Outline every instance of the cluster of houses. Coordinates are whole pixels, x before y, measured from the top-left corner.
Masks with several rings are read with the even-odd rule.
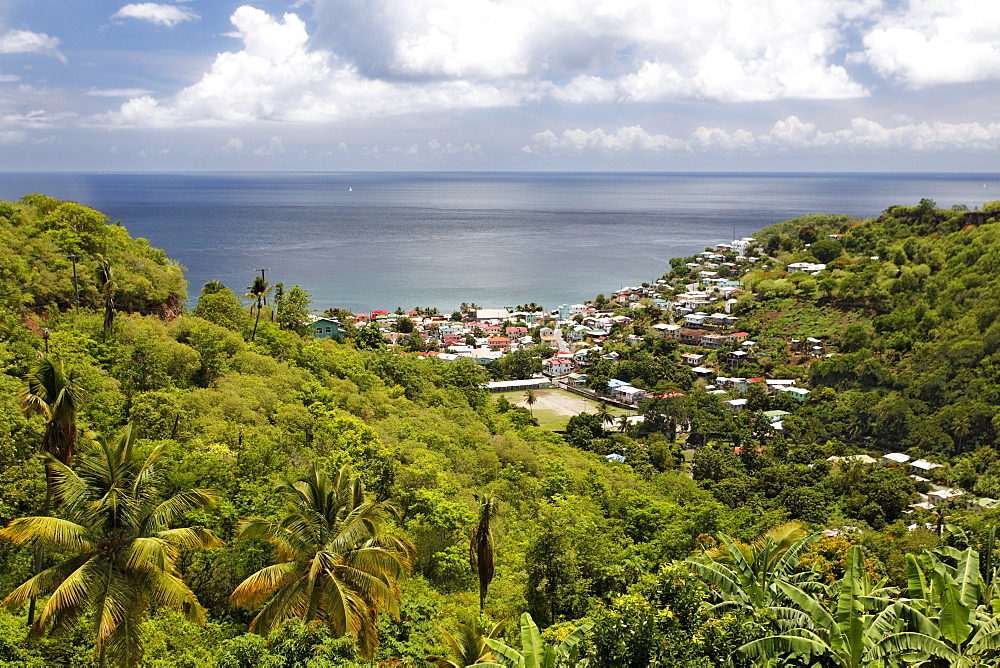
[[[632,323],[632,318],[586,304],[563,304],[551,312],[518,312],[505,309],[481,309],[465,312],[459,322],[443,315],[426,315],[416,311],[404,313],[379,310],[355,316],[355,326],[376,326],[391,345],[406,337],[420,336],[429,346],[441,349],[427,354],[443,360],[470,358],[485,366],[511,352],[535,346],[539,341],[561,351],[542,363],[544,378],[570,377],[570,382],[580,382],[581,372],[598,358],[617,362],[617,353],[601,349],[615,327]],[[671,314],[670,323],[655,324],[652,329],[663,337],[675,339],[682,345],[709,350],[732,348],[725,356],[725,363],[732,371],[741,368],[753,355],[754,342],[745,331],[735,331],[739,320],[733,313],[737,295],[744,290],[738,274],[748,265],[761,261],[764,254],[752,237],[744,237],[698,254],[688,266],[691,278],[663,280],[637,287],[626,287],[612,293],[609,301],[615,308],[653,305]],[[713,383],[707,386],[708,392],[725,393],[733,387],[741,391],[754,382],[763,382],[771,394],[784,393],[802,403],[809,397],[809,391],[795,386],[795,382],[760,378],[714,378],[716,372],[704,366],[707,354],[686,351],[680,361]],[[634,405],[647,396],[643,390],[616,380],[609,393],[615,400]],[[343,338],[343,329],[335,318],[318,318],[311,324],[315,337]],[[791,349],[818,355],[823,349],[819,339],[792,340]],[[800,263],[788,266],[789,271],[814,271],[823,266]],[[412,322],[412,331],[399,333],[397,323],[404,316]],[[632,333],[624,337],[625,342],[642,342],[642,337]],[[741,398],[729,401],[733,410],[740,410]]]

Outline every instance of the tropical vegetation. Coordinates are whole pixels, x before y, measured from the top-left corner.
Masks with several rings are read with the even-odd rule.
[[[248,276],[248,292],[212,282],[187,294],[180,266],[84,205],[31,195],[0,205],[0,546],[0,663],[12,665],[285,666],[523,665],[527,666],[994,665],[1000,660],[1000,592],[994,548],[1000,491],[996,293],[1000,283],[1000,204],[978,211],[942,210],[927,201],[864,220],[818,215],[781,223],[757,234],[764,254],[740,276],[748,288],[731,306],[758,348],[740,374],[793,379],[812,393],[801,403],[758,387],[714,393],[678,357],[688,349],[652,328],[671,316],[649,301],[631,309],[616,294],[593,301],[632,319],[613,328],[587,370],[592,387],[616,377],[657,395],[641,406],[641,420],[620,420],[609,409],[573,416],[563,433],[541,428],[530,412],[482,390],[489,377],[524,377],[549,353],[540,346],[487,371],[470,360],[447,362],[389,346],[378,326],[345,324],[346,341],[309,337],[309,291]],[[942,464],[924,477],[898,464],[864,463],[891,450]],[[698,274],[682,258],[659,280],[663,296],[681,290]],[[960,500],[920,509],[921,493],[955,488]],[[818,275],[786,273],[787,263],[809,260],[828,264]],[[792,350],[790,338],[822,339],[820,356]],[[729,348],[705,355],[721,374]],[[749,410],[727,410],[725,399],[745,397]],[[785,414],[780,431],[764,411]],[[68,255],[78,256],[76,284]]]

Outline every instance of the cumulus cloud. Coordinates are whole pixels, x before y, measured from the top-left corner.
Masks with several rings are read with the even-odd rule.
[[[285,147],[280,137],[275,136],[270,138],[267,144],[259,147],[254,152],[254,154],[260,156],[270,156],[279,155],[285,153]]]
[[[550,99],[568,103],[646,102],[690,98],[737,102],[795,98],[839,98],[865,96],[867,92],[838,61],[845,24],[870,15],[879,0],[775,0],[753,10],[742,0],[704,0],[698,4],[644,0],[584,0],[549,3],[520,0],[311,0],[318,29],[311,36],[301,16],[291,12],[279,17],[249,6],[238,7],[230,18],[243,48],[219,54],[201,79],[168,100],[137,94],[107,119],[122,125],[163,127],[196,124],[230,124],[261,120],[316,122],[333,119],[455,109],[503,107]],[[158,17],[151,8],[188,11],[175,5],[129,4],[115,15]]]
[[[452,108],[494,107],[515,104],[531,97],[531,86],[515,85],[503,88],[463,81],[449,81],[426,84],[390,82],[363,77],[353,64],[342,61],[330,51],[310,49],[305,23],[295,13],[287,13],[279,20],[258,9],[243,5],[230,18],[244,47],[241,51],[220,53],[201,80],[178,93],[173,100],[162,102],[148,95],[132,98],[105,119],[115,124],[131,126],[166,127],[183,125],[232,124],[264,120],[316,122],[349,116],[358,117]]]
[[[59,50],[60,40],[56,37],[41,33],[25,30],[8,30],[0,35],[0,54],[35,53],[39,53],[53,57],[63,62],[67,62],[66,58]]]
[[[429,152],[436,155],[457,155],[461,154],[468,155],[482,155],[482,145],[478,143],[465,142],[461,144],[449,142],[443,144],[437,139],[433,139],[426,144]],[[416,154],[418,148],[414,145],[412,154]]]
[[[847,127],[834,130],[821,130],[813,123],[790,116],[776,122],[767,132],[757,133],[744,129],[729,130],[717,127],[699,127],[686,138],[651,133],[640,126],[624,127],[609,131],[602,129],[566,129],[558,135],[550,129],[534,134],[531,143],[521,149],[526,154],[578,154],[590,151],[618,153],[633,151],[657,152],[754,151],[826,148],[869,149],[893,149],[915,151],[940,150],[995,150],[1000,148],[1000,124],[931,122],[911,123],[889,127],[865,118],[854,118]]]
[[[228,139],[224,145],[219,150],[220,153],[230,155],[239,154],[243,152],[244,148],[244,143],[242,139],[234,137]]]
[[[116,13],[111,16],[112,19],[135,19],[145,21],[165,27],[172,28],[181,23],[198,19],[199,15],[189,8],[166,4],[154,3],[133,3],[122,6]]]
[[[736,101],[788,98],[837,98],[862,96],[867,93],[836,60],[844,44],[844,33],[854,21],[873,16],[882,4],[877,0],[772,0],[766,3],[749,3],[742,0],[661,1],[649,0],[582,0],[544,3],[533,0],[310,0],[319,27],[314,42],[342,51],[370,76],[498,80],[513,77],[550,82],[573,81],[554,94],[571,102],[613,99],[654,100],[680,96]],[[371,27],[359,34],[358,25]]]
[[[921,88],[937,84],[991,80],[1000,77],[1000,4],[978,0],[911,0],[904,5],[882,17],[864,37],[864,57],[881,76],[896,78],[912,88]]]

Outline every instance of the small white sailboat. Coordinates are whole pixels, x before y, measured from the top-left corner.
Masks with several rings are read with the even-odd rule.
[[[353,190],[353,189],[350,185],[349,187],[349,192],[352,192]]]

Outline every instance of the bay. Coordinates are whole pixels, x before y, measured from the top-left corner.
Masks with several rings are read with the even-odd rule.
[[[770,224],[813,212],[870,217],[895,204],[914,204],[926,196],[946,208],[959,203],[974,208],[1000,197],[1000,174],[881,174],[465,173],[0,173],[0,199],[15,200],[32,191],[82,203],[102,211],[185,266],[193,297],[207,280],[219,280],[241,295],[262,267],[271,283],[299,284],[310,291],[318,309],[335,306],[359,312],[379,308],[434,306],[449,312],[465,301],[492,308],[534,302],[550,308],[655,279],[667,270],[669,258],[689,255],[721,242],[748,235]]]

